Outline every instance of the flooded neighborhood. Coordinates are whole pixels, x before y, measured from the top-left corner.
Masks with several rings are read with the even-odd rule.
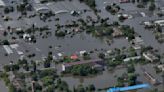
[[[0,86],[1,92],[164,92],[164,0],[0,0],[0,59]]]

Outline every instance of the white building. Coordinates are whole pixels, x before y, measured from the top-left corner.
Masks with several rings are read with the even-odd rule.
[[[0,7],[5,7],[6,5],[3,0],[0,0]]]
[[[23,39],[26,40],[31,41],[31,36],[28,34],[23,34]]]
[[[157,66],[160,70],[164,71],[164,63],[163,65],[159,65]]]
[[[13,52],[11,48],[7,45],[3,45],[3,47],[6,51],[7,54],[12,54]]]
[[[136,38],[132,41],[136,44],[138,44],[143,45],[144,43],[143,39],[139,37],[134,37]]]
[[[144,24],[146,28],[150,28],[154,26],[154,23],[150,21],[146,21],[142,24]]]
[[[51,11],[46,5],[42,4],[36,4],[34,7],[35,11],[39,13],[47,13]]]
[[[137,50],[140,49],[141,49],[141,48],[144,44],[143,38],[142,40],[140,37],[134,37],[136,38],[132,40],[132,47]]]
[[[158,20],[153,23],[157,24],[161,26],[164,26],[164,20]]]
[[[152,62],[159,60],[159,58],[150,52],[144,52],[143,55],[145,58],[146,59]]]
[[[88,51],[84,50],[79,52],[80,56],[84,56],[82,55]]]
[[[130,57],[123,60],[125,62],[127,62],[131,60],[137,60],[141,59],[141,56],[136,56],[134,57]]]

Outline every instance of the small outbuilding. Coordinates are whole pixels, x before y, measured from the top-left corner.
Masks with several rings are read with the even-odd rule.
[[[3,0],[0,0],[0,7],[5,7],[6,5]]]

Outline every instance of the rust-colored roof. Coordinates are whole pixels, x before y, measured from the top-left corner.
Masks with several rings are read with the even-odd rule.
[[[62,64],[66,67],[70,67],[71,66],[84,64],[93,63],[102,61],[102,59],[95,59],[93,60],[81,61],[74,62]]]
[[[78,56],[75,54],[70,57],[70,58],[74,60],[78,59]]]

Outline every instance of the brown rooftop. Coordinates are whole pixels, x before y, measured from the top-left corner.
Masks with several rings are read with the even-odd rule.
[[[81,61],[74,62],[62,64],[66,67],[68,67],[76,65],[86,64],[90,63],[94,63],[102,61],[102,59],[95,59],[93,60]]]

